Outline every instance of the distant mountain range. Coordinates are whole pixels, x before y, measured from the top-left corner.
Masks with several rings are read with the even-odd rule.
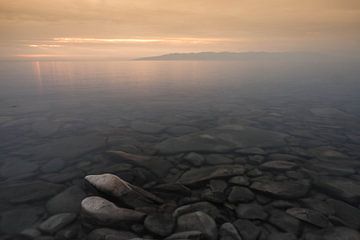
[[[174,53],[157,56],[144,57],[135,59],[133,60],[142,61],[161,61],[184,60],[195,60],[199,61],[220,60],[231,60],[235,61],[242,60],[274,60],[279,59],[277,60],[296,59],[305,59],[311,57],[320,57],[320,54],[315,53],[301,52],[199,52],[197,53]]]

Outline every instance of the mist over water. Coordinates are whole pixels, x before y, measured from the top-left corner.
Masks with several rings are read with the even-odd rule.
[[[9,215],[0,225],[2,233],[16,233],[42,220],[53,211],[46,203],[63,189],[78,183],[86,174],[108,172],[122,173],[123,177],[135,184],[142,186],[146,183],[123,165],[104,156],[105,151],[112,149],[143,155],[159,155],[159,150],[156,146],[163,141],[192,133],[203,132],[222,126],[237,125],[286,134],[285,144],[278,147],[265,148],[265,160],[274,158],[273,154],[286,154],[300,160],[301,166],[330,177],[340,177],[353,181],[360,181],[360,74],[359,62],[340,60],[311,60],[287,61],[167,61],[39,62],[0,62],[0,188],[2,192],[0,199],[0,211]],[[33,183],[29,188],[41,195],[34,196],[29,193],[23,195],[15,193],[11,185]],[[185,169],[174,167],[166,170],[165,179],[169,179]],[[13,216],[25,216],[22,224],[14,224],[8,228]],[[358,206],[360,198],[360,189],[358,195],[346,202]],[[236,153],[232,150],[221,154],[234,160]],[[175,157],[184,156],[170,150],[165,154]],[[214,153],[203,151],[205,157]],[[313,165],[318,162],[323,168]],[[241,157],[252,159],[245,154]]]

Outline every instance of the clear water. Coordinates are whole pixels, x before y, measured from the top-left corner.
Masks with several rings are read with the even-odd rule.
[[[327,146],[345,154],[353,159],[360,159],[360,65],[356,62],[328,60],[310,61],[218,62],[213,61],[205,62],[147,62],[135,61],[113,62],[0,62],[0,153],[1,185],[5,186],[13,183],[45,178],[43,176],[73,172],[77,168],[78,174],[60,183],[67,185],[86,174],[88,169],[101,171],[101,167],[106,168],[106,162],[102,162],[98,157],[104,150],[111,148],[151,155],[153,145],[174,135],[169,129],[178,126],[190,126],[199,130],[203,130],[225,124],[238,123],[291,134],[294,138],[295,145],[305,150],[317,146]],[[152,134],[139,132],[131,127],[132,122],[139,120],[163,125],[165,130]],[[62,158],[66,164],[53,171],[44,170],[43,165],[52,160]],[[0,211],[19,207],[15,204],[1,203]],[[33,164],[22,169],[25,163]]]

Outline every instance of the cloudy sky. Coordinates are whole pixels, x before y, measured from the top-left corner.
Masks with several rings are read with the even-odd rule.
[[[328,51],[355,52],[360,50],[360,0],[206,0],[185,0],[179,1],[163,0],[6,0],[0,0],[0,54],[2,58],[52,58],[75,58],[110,57],[129,58],[162,54],[172,52],[225,51]]]

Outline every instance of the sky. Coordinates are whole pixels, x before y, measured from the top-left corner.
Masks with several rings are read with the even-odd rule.
[[[360,53],[360,0],[213,0],[136,0],[0,0],[0,58],[28,59],[39,58],[120,58],[124,59],[178,52],[225,51],[237,52],[250,51],[299,51]]]

